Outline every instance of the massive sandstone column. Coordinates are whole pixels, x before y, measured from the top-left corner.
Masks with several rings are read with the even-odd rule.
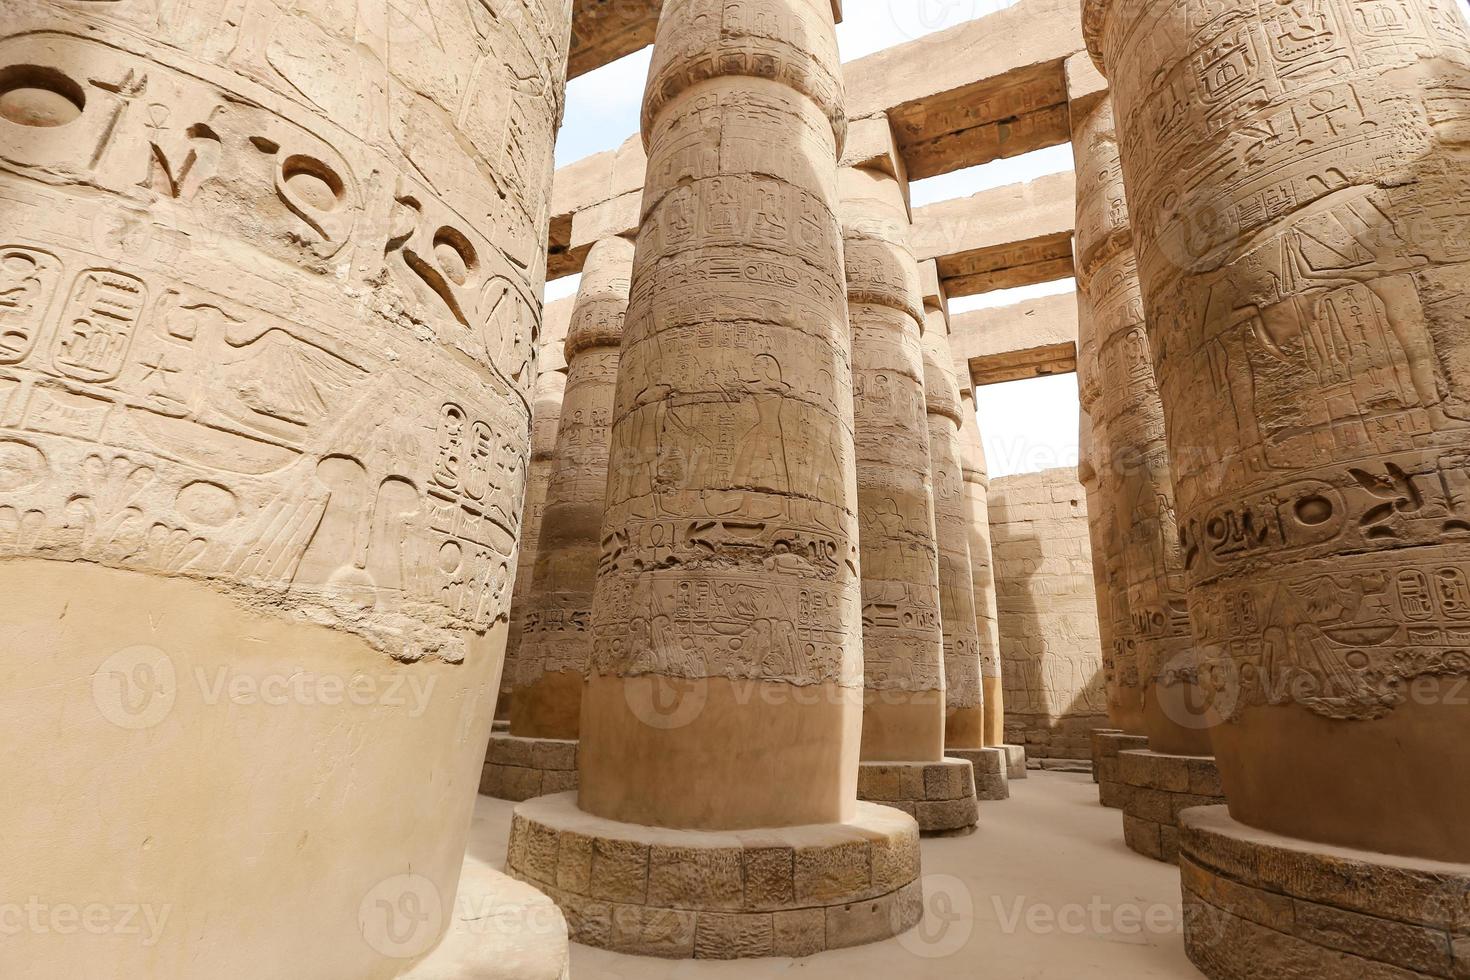
[[[130,908],[135,929],[26,930],[5,936],[4,962],[26,976],[388,978],[412,966],[448,925],[502,660],[524,480],[554,132],[560,115],[570,0],[533,0],[495,12],[450,3],[337,5],[330,16],[304,4],[7,2],[0,12],[0,526],[3,782],[13,801],[0,818],[5,894],[76,907]]]
[[[509,862],[516,874],[557,887],[579,941],[628,951],[677,956],[749,956],[806,952],[880,938],[910,926],[919,916],[917,825],[900,811],[855,800],[862,700],[860,600],[849,332],[837,207],[836,162],[845,126],[829,0],[671,0],[663,6],[644,104],[643,132],[649,163],[613,423],[611,475],[593,614],[594,649],[582,710],[579,792],[544,796],[516,808]]]
[[[488,754],[487,793],[515,801],[575,787],[577,743],[583,685],[592,646],[591,609],[600,551],[601,527],[609,467],[609,433],[634,249],[628,240],[616,236],[593,244],[584,267],[563,350],[568,372],[531,585],[526,604],[510,714],[510,731],[492,738]]]
[[[1116,755],[1127,845],[1145,855],[1173,863],[1177,858],[1176,813],[1185,806],[1222,803],[1198,681],[1199,664],[1190,635],[1162,405],[1159,400],[1146,329],[1110,97],[1070,104],[1077,177],[1076,266],[1080,301],[1087,305],[1089,354],[1078,361],[1089,392],[1089,417],[1096,422],[1090,452],[1098,477],[1098,500],[1115,539],[1107,544],[1120,548],[1130,631],[1141,687],[1146,748],[1130,748]]]
[[[846,166],[838,173],[852,344],[858,521],[860,530],[863,645],[865,687],[859,796],[912,812],[923,831],[954,831],[973,825],[978,817],[972,768],[965,760],[944,759],[945,704],[938,562],[930,478],[920,336],[923,311],[917,264],[907,244],[909,215],[900,178],[875,166]]]
[[[922,336],[929,449],[937,535],[947,698],[946,745],[948,749],[976,750],[983,748],[983,696],[980,677],[980,650],[969,548],[969,515],[961,463],[961,402],[948,338],[949,324],[941,290],[925,296],[925,322]]]
[[[531,446],[522,516],[522,531],[510,610],[505,660],[496,712],[497,726],[508,725],[510,708],[525,612],[531,587],[542,516],[554,464],[556,440],[567,381],[567,367],[563,350],[575,296],[545,304],[537,354],[538,371],[532,394]]]
[[[1005,710],[1001,664],[998,610],[991,540],[989,500],[990,478],[977,411],[975,386],[967,379],[968,366],[958,361],[954,367],[961,385],[961,459],[967,504],[972,583],[980,653],[983,708],[982,736],[985,747],[999,749],[1004,760],[1006,779],[1026,778],[1025,746],[1004,743]],[[993,788],[1009,796],[1004,780]]]
[[[1467,785],[1444,776],[1470,766],[1470,714],[1454,695],[1470,670],[1465,648],[1470,572],[1465,566],[1467,451],[1470,447],[1470,344],[1465,333],[1470,255],[1459,215],[1470,172],[1461,112],[1470,69],[1470,40],[1457,5],[1447,0],[1297,3],[1089,1],[1086,10],[1090,45],[1112,80],[1143,291],[1167,423],[1194,634],[1219,659],[1212,676],[1226,721],[1211,732],[1234,822],[1221,811],[1196,811],[1186,823],[1182,850],[1214,875],[1222,869],[1201,851],[1230,837],[1252,860],[1235,871],[1260,888],[1255,851],[1288,850],[1304,871],[1270,888],[1299,896],[1321,860],[1314,848],[1336,844],[1335,859],[1370,868],[1352,890],[1311,897],[1319,905],[1369,904],[1383,918],[1445,924],[1451,902],[1420,903],[1421,877],[1407,895],[1371,879],[1414,858],[1470,862]],[[1195,960],[1217,977],[1257,968],[1237,948],[1190,935]],[[1254,932],[1250,922],[1230,919],[1235,935]],[[1374,935],[1373,959],[1394,953]],[[1444,865],[1447,882],[1470,868]]]

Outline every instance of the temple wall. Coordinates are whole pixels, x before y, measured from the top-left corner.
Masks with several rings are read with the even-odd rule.
[[[1008,743],[1025,745],[1029,759],[1088,759],[1089,733],[1093,727],[1106,727],[1106,710],[1084,491],[1073,467],[1040,472],[1000,477],[991,482],[990,515],[999,622],[1004,694],[1006,702],[1005,736]]]

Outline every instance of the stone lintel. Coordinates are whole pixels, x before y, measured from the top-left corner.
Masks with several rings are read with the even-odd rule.
[[[853,819],[842,823],[740,831],[700,832],[641,826],[602,819],[577,809],[575,793],[561,793],[521,803],[516,809],[510,834],[508,872],[546,892],[565,913],[573,941],[628,954],[677,958],[795,957],[887,939],[916,925],[923,913],[918,826],[912,817],[893,808],[859,801]]]
[[[894,177],[902,190],[905,207],[909,208],[909,180],[904,159],[894,138],[892,128],[886,115],[880,114],[862,119],[854,119],[849,122],[844,148],[839,164],[845,167],[862,167],[880,171]]]
[[[1271,977],[1308,976],[1325,980],[1448,978],[1470,976],[1470,865],[1415,859],[1318,844],[1260,831],[1233,820],[1224,805],[1188,809],[1179,816],[1179,862],[1182,882],[1186,952],[1197,967],[1212,980],[1258,980]]]
[[[931,762],[862,762],[859,767],[858,784],[858,799],[899,809],[915,818],[923,835],[947,835],[967,832],[974,827],[978,819],[977,793],[978,783],[977,774],[969,761],[954,756]]]
[[[1178,856],[1178,816],[1186,808],[1224,803],[1224,795],[1214,758],[1206,756],[1183,756],[1155,752],[1144,748],[1117,752],[1118,778],[1121,791],[1125,842],[1133,850],[1159,861],[1174,863]]]
[[[943,311],[948,325],[948,299],[936,260],[919,261],[920,290],[926,310],[933,309]]]
[[[914,210],[911,244],[918,260],[936,259],[950,296],[961,296],[1067,278],[1074,274],[1071,241],[1075,223],[1075,176],[1070,170],[1029,181],[991,189],[970,196],[932,204]]]
[[[577,763],[578,741],[514,736],[507,733],[494,733],[490,738],[479,791],[483,795],[518,802],[542,795],[576,789],[578,780]]]
[[[951,342],[959,372],[977,386],[1076,371],[1078,318],[1075,292],[1062,295],[1042,297],[1020,303],[953,314],[951,322]]]

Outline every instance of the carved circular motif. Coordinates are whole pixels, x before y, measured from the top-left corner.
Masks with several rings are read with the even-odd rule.
[[[0,117],[18,125],[40,128],[53,128],[69,124],[82,114],[85,104],[85,94],[79,86],[64,74],[53,69],[34,66],[12,66],[0,72]]]
[[[226,488],[213,483],[201,481],[188,484],[180,490],[175,506],[181,515],[209,527],[219,527],[234,519],[238,512],[238,503],[234,494]]]

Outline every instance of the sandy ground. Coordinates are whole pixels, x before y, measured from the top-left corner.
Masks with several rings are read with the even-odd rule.
[[[1132,853],[1123,844],[1120,812],[1098,805],[1096,787],[1087,775],[1033,771],[1026,780],[1012,782],[1010,801],[982,803],[980,829],[969,837],[923,841],[926,920],[912,932],[879,944],[828,952],[800,960],[670,961],[628,956],[572,945],[571,980],[727,980],[907,978],[942,980],[1046,980],[1200,978],[1185,956],[1179,926],[1179,889],[1176,869]],[[469,858],[502,869],[512,804],[479,797]]]

